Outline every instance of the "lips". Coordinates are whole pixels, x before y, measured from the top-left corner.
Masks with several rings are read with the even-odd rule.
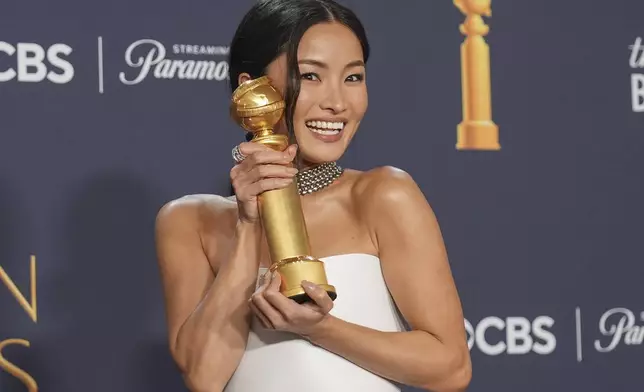
[[[342,121],[328,121],[312,120],[306,122],[306,126],[308,127],[310,131],[318,135],[327,136],[334,136],[339,134],[343,129],[346,123]]]

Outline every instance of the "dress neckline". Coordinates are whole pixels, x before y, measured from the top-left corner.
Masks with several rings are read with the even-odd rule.
[[[324,260],[342,257],[349,256],[365,256],[373,258],[379,259],[379,256],[367,253],[357,252],[350,252],[348,253],[344,253],[332,255],[327,256],[318,258],[321,260]]]

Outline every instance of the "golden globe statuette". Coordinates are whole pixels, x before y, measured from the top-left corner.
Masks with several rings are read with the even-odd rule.
[[[457,150],[500,150],[498,126],[492,121],[491,106],[490,64],[489,48],[483,37],[488,34],[489,28],[483,20],[482,15],[491,17],[491,0],[453,0],[456,7],[466,16],[466,20],[459,28],[461,33],[467,36],[461,47],[461,61],[463,105],[463,121],[457,126]]]
[[[261,220],[267,240],[271,259],[270,272],[277,270],[283,278],[280,290],[283,294],[299,303],[310,301],[301,284],[304,279],[321,286],[334,301],[338,297],[334,286],[328,284],[323,262],[311,256],[308,235],[296,182],[294,180],[287,188],[267,191],[259,195],[259,208]],[[274,133],[274,126],[281,120],[285,107],[285,103],[281,95],[270,83],[270,79],[265,76],[242,83],[233,93],[230,114],[237,124],[253,134],[252,142],[259,143],[279,151],[284,151],[288,146],[288,136]]]

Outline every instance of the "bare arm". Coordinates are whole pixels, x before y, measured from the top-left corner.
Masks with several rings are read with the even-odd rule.
[[[182,372],[187,385],[194,392],[217,392],[223,389],[236,369],[244,353],[249,330],[251,313],[248,301],[254,291],[260,262],[262,233],[258,207],[258,195],[270,190],[281,189],[291,184],[297,170],[291,167],[296,151],[295,146],[290,146],[284,151],[275,151],[261,143],[240,143],[240,151],[246,158],[230,169],[231,182],[235,191],[237,211],[233,236],[221,234],[215,241],[224,240],[223,248],[214,251],[227,254],[224,260],[217,260],[217,265],[211,266],[202,244],[201,231],[217,236],[216,231],[232,222],[217,218],[212,211],[205,212],[199,198],[184,198],[166,205],[159,212],[156,223],[156,236],[158,260],[164,291],[171,352]]]
[[[235,370],[244,352],[248,333],[250,312],[247,302],[254,290],[259,263],[261,231],[259,224],[238,223],[229,258],[219,266],[215,275],[203,250],[199,230],[198,206],[190,203],[175,202],[165,206],[159,213],[156,226],[157,251],[165,297],[170,349],[175,361],[183,373],[187,386],[194,392],[206,392],[221,391]]]
[[[308,338],[313,342],[381,376],[407,384],[438,392],[463,391],[469,383],[471,375],[471,366],[464,328],[464,321],[460,302],[451,274],[441,233],[435,217],[424,197],[411,178],[404,173],[389,169],[382,169],[364,190],[369,197],[363,198],[368,221],[378,246],[384,276],[389,289],[399,309],[411,326],[412,331],[391,333],[378,331],[346,322],[330,316],[324,319]]]

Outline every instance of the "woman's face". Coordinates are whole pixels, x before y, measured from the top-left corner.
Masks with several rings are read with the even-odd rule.
[[[358,39],[350,29],[340,23],[325,23],[313,26],[304,34],[300,42],[298,52],[299,70],[301,74],[301,87],[294,115],[294,130],[301,156],[306,164],[311,164],[338,160],[343,154],[354,135],[367,109],[368,101],[362,48]],[[283,93],[286,89],[287,66],[285,53],[270,64],[267,70],[267,74],[277,89]],[[285,122],[283,120],[277,131],[286,132]]]

